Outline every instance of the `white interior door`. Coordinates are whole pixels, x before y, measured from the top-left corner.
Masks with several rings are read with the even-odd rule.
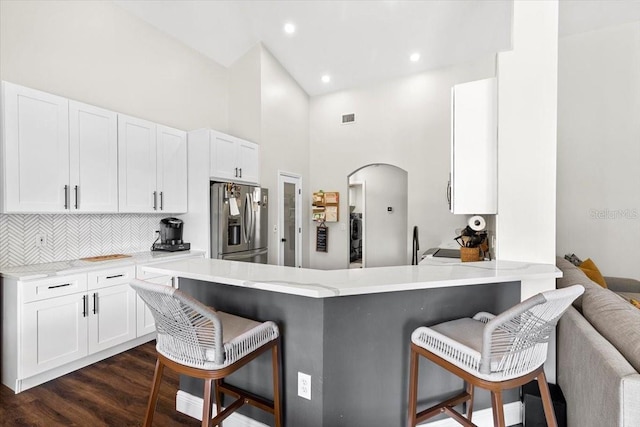
[[[302,223],[301,217],[302,197],[302,178],[298,175],[288,173],[280,171],[278,183],[278,241],[279,248],[278,257],[278,265],[285,266],[298,267],[302,267],[302,231],[301,227]]]

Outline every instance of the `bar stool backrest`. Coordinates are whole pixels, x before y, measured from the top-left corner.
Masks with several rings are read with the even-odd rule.
[[[206,363],[223,364],[225,360],[221,320],[216,314],[214,310],[180,291],[170,286],[159,285],[134,279],[130,284],[133,288],[144,301],[154,317],[157,333],[157,351],[168,358],[182,364],[198,368],[204,368]]]
[[[538,294],[496,316],[485,313],[478,313],[475,318],[486,323],[483,334],[482,354],[480,364],[480,372],[485,375],[499,373],[506,377],[512,377],[523,375],[536,369],[546,361],[548,344],[551,334],[557,323],[570,304],[584,292],[584,288],[580,284],[562,289],[552,290]]]

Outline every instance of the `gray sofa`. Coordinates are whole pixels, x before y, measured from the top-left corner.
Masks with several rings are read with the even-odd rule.
[[[559,322],[557,342],[557,380],[567,401],[567,415],[569,427],[640,427],[640,310],[629,303],[628,298],[640,299],[640,281],[629,279],[607,278],[608,290],[593,282],[578,268],[562,258],[557,258],[557,267],[563,271],[563,277],[557,280],[558,289],[580,283],[585,287],[585,293],[568,310]]]

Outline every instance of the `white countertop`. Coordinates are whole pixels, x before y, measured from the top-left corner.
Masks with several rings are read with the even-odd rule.
[[[3,268],[0,272],[0,276],[24,281],[62,275],[72,274],[121,266],[126,265],[134,265],[173,260],[190,257],[200,257],[204,255],[204,251],[192,250],[190,251],[169,252],[155,251],[149,251],[127,254],[129,257],[103,261],[88,261],[80,259],[47,263],[26,265]]]
[[[327,270],[319,270],[239,262],[205,258],[194,258],[167,262],[142,267],[144,271],[185,278],[316,298],[367,294],[433,288],[508,282],[518,282],[528,279],[548,279],[561,277],[562,273],[553,264],[541,264],[507,261],[488,261],[467,263],[424,259],[419,266],[403,266],[357,269]]]

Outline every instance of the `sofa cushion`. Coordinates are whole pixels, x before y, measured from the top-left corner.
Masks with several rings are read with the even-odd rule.
[[[594,262],[589,258],[579,265],[579,269],[583,271],[586,275],[588,277],[594,282],[607,289],[607,284],[603,276],[598,268]]]
[[[629,362],[640,373],[640,311],[621,297],[606,289],[594,286],[583,295],[582,307],[584,316],[604,338],[608,340]]]
[[[556,279],[556,287],[559,289],[579,284],[585,286],[585,294],[588,293],[591,287],[595,287],[602,288],[596,284],[585,275],[585,273],[569,261],[561,257],[556,257],[556,265],[563,273],[563,277]],[[582,302],[584,294],[574,301],[573,305],[578,311],[582,312]]]

